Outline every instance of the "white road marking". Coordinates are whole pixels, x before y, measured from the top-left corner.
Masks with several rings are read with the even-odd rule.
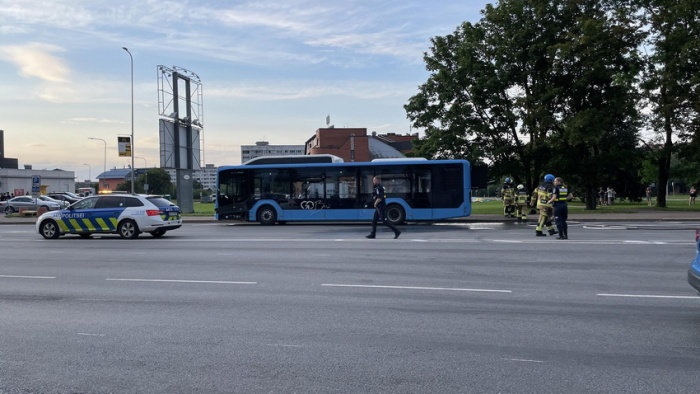
[[[370,285],[348,284],[322,284],[322,286],[329,287],[339,287],[362,288],[394,289],[417,290],[427,290],[450,291],[478,292],[487,292],[508,293],[512,293],[512,290],[485,289],[454,288],[434,287],[401,286],[381,285]]]
[[[612,294],[600,293],[596,296],[607,297],[616,297],[639,298],[650,298],[673,299],[700,299],[700,296],[681,296],[659,295],[646,295],[624,294]]]
[[[56,277],[42,276],[29,276],[9,275],[0,275],[0,277],[5,278],[14,278],[33,279],[56,279]]]
[[[107,278],[104,280],[111,281],[118,281],[141,282],[155,282],[178,283],[192,283],[215,284],[243,284],[254,285],[258,283],[256,282],[229,281],[216,281],[194,280],[180,280],[158,279],[138,279],[116,278]]]
[[[304,346],[300,345],[284,344],[267,344],[267,346],[283,347],[296,348],[301,348]]]
[[[504,359],[507,361],[525,362],[542,363],[546,362],[544,361],[539,360],[523,359]]]

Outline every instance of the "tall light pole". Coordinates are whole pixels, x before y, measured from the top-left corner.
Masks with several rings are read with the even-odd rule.
[[[147,172],[148,171],[146,159],[142,157],[136,157],[136,158],[144,160],[144,166],[145,170],[144,173],[145,177],[144,186],[144,192],[147,193],[148,193],[148,189]]]
[[[89,170],[89,175],[88,179],[91,184],[91,166],[88,164],[84,163],[83,165],[88,166]]]
[[[133,90],[134,90],[133,67],[133,57],[127,47],[121,47],[129,54],[131,62],[131,153],[131,193],[133,194],[135,193],[134,180],[134,152],[135,154],[134,147],[134,95]]]
[[[103,177],[105,176],[106,172],[106,168],[107,144],[105,140],[100,138],[90,137],[88,137],[88,139],[93,140],[99,140],[103,142],[104,144],[104,162]],[[98,186],[99,184],[99,178],[98,180]]]

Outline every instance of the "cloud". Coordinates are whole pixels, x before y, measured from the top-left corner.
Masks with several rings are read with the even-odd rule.
[[[53,45],[41,43],[30,43],[25,45],[0,46],[0,59],[7,61],[14,64],[19,67],[20,75],[27,77],[36,77],[46,81],[55,82],[66,82],[70,74],[70,70],[63,59],[53,55],[54,52],[64,52],[63,48]]]
[[[92,118],[88,117],[86,118],[71,118],[61,121],[61,123],[66,124],[72,124],[72,125],[84,123],[110,124],[124,124],[129,122],[108,119]]]
[[[313,98],[332,96],[345,96],[366,99],[376,99],[392,97],[406,97],[413,93],[413,87],[400,83],[384,83],[368,81],[325,81],[321,83],[317,81],[276,81],[254,82],[249,85],[228,86],[223,82],[212,82],[216,88],[207,89],[207,96],[214,97],[221,97],[242,98],[254,100],[289,100]]]

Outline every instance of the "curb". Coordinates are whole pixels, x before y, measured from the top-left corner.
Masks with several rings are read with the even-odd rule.
[[[691,223],[696,222],[700,228],[700,218],[676,217],[652,217],[649,215],[627,214],[592,214],[588,215],[570,215],[567,222],[678,222]],[[436,222],[459,223],[511,223],[518,224],[516,220],[503,218],[498,215],[475,215],[468,217],[449,219]],[[231,221],[220,221],[208,216],[186,216],[182,218],[184,223],[207,223],[230,224],[257,224],[253,222]],[[24,218],[25,217],[9,218],[0,215],[0,225],[25,224],[36,224],[36,217]],[[300,224],[319,224],[323,223],[330,224],[357,224],[369,222],[370,221],[344,222],[297,222]],[[533,217],[526,223],[531,224],[536,223],[537,219]],[[427,221],[423,223],[434,223]]]

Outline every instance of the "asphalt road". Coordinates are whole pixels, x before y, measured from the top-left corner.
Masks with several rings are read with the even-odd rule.
[[[189,224],[157,240],[145,235],[136,240],[123,240],[115,236],[43,240],[30,225],[0,225],[0,393],[651,393],[696,393],[700,379],[700,300],[686,282],[686,272],[695,252],[693,223],[604,223],[572,223],[568,241],[534,237],[533,227],[513,224],[406,225],[399,240],[388,230],[367,241],[368,225],[290,225],[267,227],[256,225]]]

